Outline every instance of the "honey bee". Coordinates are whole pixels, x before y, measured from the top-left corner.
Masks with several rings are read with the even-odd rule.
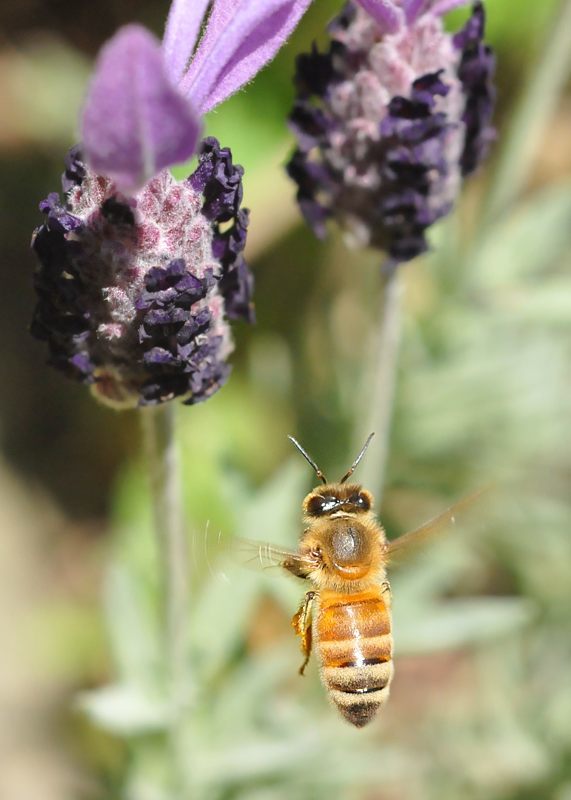
[[[309,581],[312,585],[292,620],[292,625],[300,640],[304,659],[299,671],[303,675],[313,648],[317,656],[321,680],[330,698],[345,719],[359,728],[370,722],[387,700],[394,671],[391,614],[391,592],[386,566],[398,551],[403,551],[454,520],[454,514],[481,493],[467,497],[421,526],[389,543],[373,510],[374,500],[372,494],[358,484],[347,482],[363,457],[372,439],[372,433],[349,469],[338,482],[329,483],[317,465],[295,438],[288,437],[312,467],[321,483],[306,496],[302,505],[304,528],[297,551],[291,552],[262,544],[258,545],[259,560],[276,564],[295,576]]]

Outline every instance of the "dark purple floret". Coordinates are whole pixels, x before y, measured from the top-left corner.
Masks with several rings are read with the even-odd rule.
[[[461,57],[458,74],[463,86],[466,98],[465,110],[462,119],[466,127],[466,135],[464,149],[461,160],[462,172],[464,176],[474,171],[487,155],[490,144],[495,139],[495,130],[491,124],[496,93],[493,81],[495,70],[495,57],[491,48],[483,43],[485,24],[485,13],[482,3],[476,3],[472,15],[462,30],[453,37],[454,46],[461,51]]]
[[[40,211],[46,215],[46,220],[45,224],[50,231],[59,231],[63,233],[72,231],[81,227],[82,222],[77,216],[70,214],[66,207],[61,201],[60,196],[56,193],[50,193],[46,199],[40,202],[39,207]]]
[[[101,207],[101,214],[113,225],[118,226],[120,225],[133,226],[135,221],[133,209],[126,202],[121,202],[115,197],[111,197],[104,201]]]
[[[196,172],[185,182],[178,183],[166,172],[156,177],[131,200],[117,194],[111,181],[86,170],[77,147],[69,154],[62,182],[67,191],[63,201],[53,192],[40,206],[46,220],[34,233],[33,246],[40,262],[34,280],[38,298],[32,325],[32,334],[48,343],[51,363],[70,377],[91,385],[100,399],[120,406],[149,405],[179,397],[187,404],[199,403],[215,392],[227,379],[230,369],[226,359],[232,348],[227,319],[252,319],[252,278],[243,257],[249,213],[240,208],[242,168],[233,166],[230,151],[219,147],[215,139],[206,140]]]
[[[309,103],[302,100],[295,103],[294,107],[289,117],[290,128],[296,136],[301,151],[306,152],[319,145],[328,132],[333,129],[327,116],[321,109]]]
[[[450,124],[445,115],[434,111],[435,97],[448,93],[448,88],[442,84],[439,73],[423,76],[414,82],[410,99],[394,98],[389,105],[390,112],[381,124],[384,168],[383,192],[377,208],[378,220],[372,219],[373,236],[371,242],[373,246],[385,247],[393,262],[409,260],[427,249],[425,230],[436,220],[449,211],[450,203],[443,203],[431,209],[429,202],[430,194],[435,192],[439,181],[445,182],[449,167],[446,155],[446,137]],[[385,228],[378,240],[374,234]]]
[[[68,242],[63,229],[50,227],[49,211],[47,222],[34,232],[33,247],[40,260],[41,266],[35,275],[34,283],[38,298],[31,325],[31,332],[35,337],[48,343],[50,354],[49,362],[72,378],[91,383],[94,365],[88,354],[86,344],[90,334],[90,315],[85,303],[86,288],[80,279],[74,264],[74,256],[77,251],[76,243]]]
[[[241,208],[243,167],[233,165],[231,153],[228,148],[220,148],[216,139],[211,137],[204,140],[198,168],[189,180],[194,188],[202,193],[205,199],[202,210],[205,216],[214,221],[213,254],[222,266],[222,276],[220,282],[220,288],[225,300],[227,317],[232,320],[243,319],[251,324],[256,320],[252,300],[254,284],[253,276],[243,257],[249,220],[249,211]],[[232,221],[231,227],[226,223]]]
[[[485,20],[482,4],[477,2],[466,26],[453,38],[445,32],[440,19],[432,15],[430,3],[412,20],[407,30],[385,35],[362,9],[350,3],[329,27],[331,39],[327,52],[320,54],[314,46],[309,54],[298,57],[295,81],[297,96],[289,121],[298,143],[286,170],[298,187],[297,197],[301,212],[318,237],[325,236],[327,219],[334,218],[357,245],[374,247],[387,252],[390,266],[413,258],[428,249],[426,230],[451,210],[457,195],[461,176],[470,173],[482,159],[493,134],[490,125],[494,93],[491,80],[494,62],[490,49],[482,44]],[[432,64],[441,56],[442,68],[422,71],[422,64]],[[409,74],[417,69],[417,77],[407,84]],[[390,92],[390,86],[398,86],[401,91]]]
[[[229,148],[220,148],[217,140],[211,137],[204,140],[200,153],[200,164],[189,180],[194,189],[204,195],[203,213],[208,219],[223,222],[230,220],[236,215],[240,207],[243,192],[242,187],[243,167],[233,165],[231,152]]]
[[[80,186],[86,174],[86,168],[83,159],[80,146],[76,144],[68,153],[65,159],[65,170],[62,176],[62,189],[65,194],[75,186]]]
[[[333,209],[319,202],[318,195],[326,191],[333,196],[336,185],[335,176],[321,162],[309,160],[304,150],[300,148],[294,152],[286,168],[289,175],[298,186],[297,199],[301,211],[306,221],[318,238],[323,239],[326,235],[326,220],[333,216]]]
[[[298,200],[305,217],[319,237],[325,233],[324,223],[327,218],[341,212],[356,216],[367,225],[370,245],[386,251],[393,262],[408,261],[428,248],[424,232],[435,220],[450,211],[450,203],[445,201],[435,208],[429,209],[429,196],[447,178],[449,166],[446,157],[447,135],[450,125],[445,115],[435,111],[435,97],[447,94],[448,88],[440,79],[440,73],[424,76],[413,83],[410,98],[394,97],[389,105],[389,112],[380,125],[381,138],[370,145],[368,157],[370,163],[376,163],[383,179],[377,191],[356,187],[344,190],[342,176],[332,169],[326,170],[322,163],[309,160],[301,147],[296,151],[288,166],[289,175],[298,183]],[[322,205],[318,198],[326,191],[333,199],[329,205]],[[300,116],[294,111],[296,124]]]
[[[323,95],[326,91],[329,85],[338,77],[336,73],[332,59],[329,53],[320,54],[314,42],[310,54],[301,54],[297,57],[296,62],[295,84],[298,94],[303,97],[307,97],[311,95]]]
[[[201,341],[208,332],[212,317],[206,307],[193,313],[192,308],[195,303],[205,297],[212,282],[211,275],[201,280],[188,273],[184,262],[178,258],[165,268],[154,267],[146,276],[144,297],[138,307],[142,312],[139,328],[139,341],[142,347],[142,356],[147,377],[141,388],[140,405],[160,403],[173,396],[188,395],[190,389],[192,393],[186,404],[194,404],[205,399],[223,384],[229,372],[228,366],[217,357],[221,342],[216,336],[205,342]]]
[[[212,275],[208,272],[202,280],[189,272],[183,259],[175,259],[166,268],[158,267],[153,267],[145,274],[144,283],[144,290],[136,303],[137,310],[145,311],[154,308],[184,308],[188,310],[194,303],[206,296],[207,291],[213,284]]]

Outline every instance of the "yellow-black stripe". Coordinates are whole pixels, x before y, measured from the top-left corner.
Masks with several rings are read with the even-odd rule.
[[[314,624],[313,634],[323,682],[331,698],[345,718],[357,727],[361,727],[370,721],[387,699],[393,673],[391,620],[390,613],[378,588],[356,595],[327,592],[320,593]]]

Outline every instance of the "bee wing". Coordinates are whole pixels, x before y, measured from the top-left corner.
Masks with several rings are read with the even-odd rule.
[[[466,496],[417,528],[406,533],[394,540],[387,543],[386,554],[388,561],[399,560],[432,538],[445,531],[448,526],[454,524],[458,515],[472,506],[490,487],[486,487]]]
[[[306,578],[309,572],[315,568],[315,564],[311,558],[302,555],[298,552],[280,548],[265,542],[243,539],[238,539],[236,543],[235,548],[242,561],[251,567],[265,569],[276,567],[283,569],[298,577]]]

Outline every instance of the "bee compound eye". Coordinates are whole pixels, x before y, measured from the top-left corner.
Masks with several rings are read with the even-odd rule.
[[[322,514],[324,510],[325,506],[325,501],[323,497],[317,495],[310,498],[307,505],[307,513],[312,516],[318,516]]]
[[[306,509],[308,514],[311,516],[318,516],[334,512],[339,507],[341,503],[338,497],[331,495],[324,495],[316,494],[311,497],[307,503]]]
[[[350,497],[348,502],[352,505],[356,506],[360,510],[366,511],[370,509],[370,503],[369,498],[365,495],[361,493],[355,493]]]

